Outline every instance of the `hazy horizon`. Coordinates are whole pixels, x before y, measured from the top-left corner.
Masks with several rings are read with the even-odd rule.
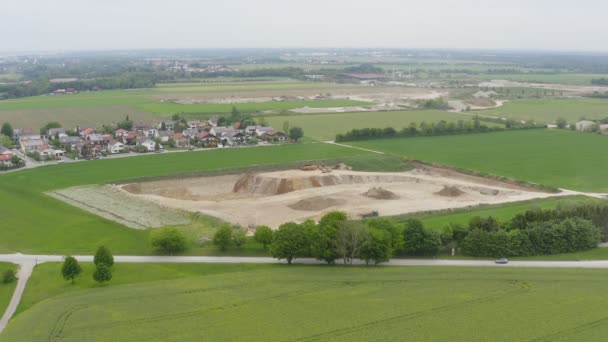
[[[608,52],[604,44],[608,37],[608,23],[603,17],[608,9],[608,3],[595,0],[582,0],[578,2],[540,0],[533,3],[520,0],[513,0],[509,2],[464,0],[460,1],[335,0],[331,1],[311,0],[303,4],[287,5],[285,1],[265,0],[255,2],[236,0],[209,3],[192,0],[176,0],[159,4],[140,0],[108,0],[101,2],[90,0],[60,0],[52,1],[33,0],[25,2],[7,2],[0,13],[0,30],[11,33],[2,37],[0,48],[1,52],[169,49],[294,48],[449,49],[578,51],[583,52]]]

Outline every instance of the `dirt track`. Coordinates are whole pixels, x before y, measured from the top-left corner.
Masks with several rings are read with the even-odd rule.
[[[380,215],[394,215],[413,212],[465,207],[485,203],[500,203],[548,197],[556,195],[518,188],[498,182],[450,173],[443,173],[415,170],[411,172],[397,173],[359,172],[339,170],[324,174],[319,171],[290,170],[256,174],[168,180],[124,185],[122,189],[133,195],[160,205],[208,214],[242,226],[263,224],[275,227],[289,221],[303,221],[307,219],[317,219],[330,210],[343,210],[354,218],[373,210],[379,211]],[[394,194],[385,199],[365,195],[375,186]],[[442,195],[445,186],[457,188],[451,195]]]

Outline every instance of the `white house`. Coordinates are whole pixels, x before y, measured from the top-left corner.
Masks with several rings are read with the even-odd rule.
[[[273,131],[273,129],[272,127],[268,127],[258,126],[256,129],[255,134],[260,137],[261,137],[265,135],[268,133]]]
[[[224,127],[225,126],[221,126],[219,127],[215,127],[211,128],[210,133],[220,138],[224,137],[226,135],[232,135],[236,133],[237,131],[232,126],[228,126]]]
[[[122,152],[125,149],[125,145],[121,142],[116,141],[112,141],[108,143],[107,147],[107,151],[110,153],[114,154]]]
[[[136,144],[138,146],[144,146],[146,147],[148,151],[154,151],[155,149],[155,145],[156,145],[155,141],[149,138],[141,138],[143,139],[139,139]],[[162,148],[162,145],[159,147]]]

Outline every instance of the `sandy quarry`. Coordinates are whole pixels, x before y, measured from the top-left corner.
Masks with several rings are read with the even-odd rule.
[[[530,190],[504,183],[459,174],[416,169],[410,172],[396,173],[360,172],[345,170],[335,170],[331,172],[291,170],[263,173],[155,181],[114,186],[123,189],[126,198],[133,196],[165,206],[211,215],[241,226],[256,225],[266,225],[276,227],[285,222],[319,218],[328,211],[343,210],[353,218],[376,209],[383,216],[422,211],[464,207],[486,203],[498,203],[546,197],[555,195]]]

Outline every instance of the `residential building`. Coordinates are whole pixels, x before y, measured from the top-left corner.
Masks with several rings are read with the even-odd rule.
[[[122,142],[116,141],[110,141],[107,145],[107,152],[113,154],[124,152],[125,146]]]

